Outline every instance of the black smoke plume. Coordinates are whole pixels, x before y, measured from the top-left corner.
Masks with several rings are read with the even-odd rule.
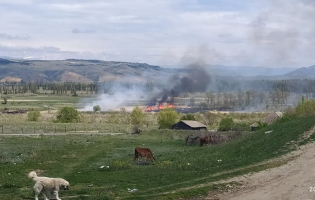
[[[174,100],[174,97],[178,97],[180,94],[184,93],[205,92],[207,88],[211,81],[211,78],[208,72],[199,64],[192,64],[194,65],[189,65],[186,70],[187,70],[187,75],[186,75],[182,77],[174,76],[169,80],[170,86],[171,87],[163,89],[159,94],[155,95],[151,98],[149,102],[149,106],[154,106],[157,102],[160,104],[166,102],[173,104]]]

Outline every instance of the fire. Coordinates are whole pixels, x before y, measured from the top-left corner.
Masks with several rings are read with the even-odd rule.
[[[155,107],[153,106],[147,106],[145,109],[145,111],[151,111],[155,110]]]
[[[162,110],[166,108],[175,108],[175,105],[171,104],[172,103],[167,103],[166,107],[163,103],[160,103],[156,106],[147,106],[145,109],[145,111],[157,111]]]
[[[162,104],[164,103],[160,103],[158,106],[159,111],[160,110],[165,109],[164,105]]]

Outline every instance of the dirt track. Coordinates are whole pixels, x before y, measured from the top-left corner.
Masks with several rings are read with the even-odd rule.
[[[311,143],[292,153],[286,157],[296,157],[295,159],[280,167],[270,169],[249,175],[245,175],[229,179],[223,182],[228,182],[235,181],[244,184],[239,188],[231,188],[229,191],[222,194],[210,195],[205,199],[228,200],[315,200],[315,143]]]

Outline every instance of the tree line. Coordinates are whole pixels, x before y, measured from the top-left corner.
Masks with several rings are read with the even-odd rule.
[[[97,94],[99,90],[99,86],[98,83],[93,82],[89,83],[71,82],[20,82],[16,83],[10,82],[6,82],[4,83],[0,83],[0,94],[5,94],[3,95],[11,94],[15,94],[32,93],[36,94],[41,93],[62,94],[69,94],[76,95],[77,90],[78,91],[83,91],[87,93],[88,94]]]

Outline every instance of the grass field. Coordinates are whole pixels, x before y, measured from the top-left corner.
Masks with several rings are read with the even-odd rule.
[[[0,137],[0,187],[1,199],[7,200],[28,199],[33,199],[32,187],[34,183],[27,178],[27,173],[35,169],[43,170],[43,176],[60,177],[64,178],[70,182],[70,190],[60,192],[61,199],[170,199],[189,198],[202,195],[207,195],[208,191],[226,187],[221,184],[211,184],[212,182],[245,173],[265,169],[275,165],[259,164],[259,162],[282,155],[294,149],[295,145],[304,144],[300,139],[302,134],[314,126],[315,116],[311,117],[301,118],[285,123],[276,123],[258,131],[249,133],[239,139],[222,144],[205,147],[193,146],[186,146],[184,140],[187,134],[183,131],[163,130],[154,129],[145,131],[138,135],[127,134],[114,136],[102,136],[90,134],[86,135],[77,135],[22,137]],[[133,163],[134,148],[138,146],[148,147],[153,151],[157,161],[153,164],[142,163],[138,164]],[[138,190],[134,192],[128,192],[128,188]],[[273,131],[267,134],[269,130]]]

